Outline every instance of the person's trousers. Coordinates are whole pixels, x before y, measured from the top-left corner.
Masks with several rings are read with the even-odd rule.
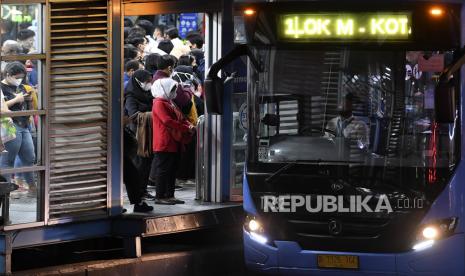
[[[16,138],[4,144],[6,152],[2,153],[0,164],[0,168],[11,168],[15,167],[15,162],[16,158],[19,158],[21,166],[33,166],[35,161],[35,153],[34,146],[30,130],[26,126],[26,128],[21,127],[15,124],[16,130]],[[34,178],[32,172],[21,173],[28,185],[34,185]],[[11,182],[11,175],[4,175],[8,182]]]
[[[165,152],[155,152],[154,157],[152,163],[151,174],[150,178],[155,180],[156,186],[156,197],[160,199],[165,198],[169,198],[174,197],[176,177],[176,172],[178,167],[179,159],[179,153]]]
[[[137,155],[137,142],[131,134],[124,130],[124,148],[123,171],[123,181],[124,181],[130,202],[132,204],[140,203],[145,192],[146,192],[148,181],[151,165],[152,158],[147,158],[141,157]]]
[[[196,148],[197,144],[196,140],[196,136],[194,134],[194,136],[191,141],[191,142],[185,145],[185,151],[181,153],[180,154],[180,159],[178,169],[176,175],[177,175],[177,179],[186,180],[191,179],[195,179],[195,174],[196,152]]]

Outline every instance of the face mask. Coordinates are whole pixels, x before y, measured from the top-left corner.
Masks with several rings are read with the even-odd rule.
[[[151,89],[152,83],[148,82],[150,83],[144,83],[140,82],[136,77],[135,79],[137,83],[138,83],[142,90],[143,89],[145,91],[150,91]]]
[[[145,83],[142,85],[142,89],[145,91],[150,91],[152,86],[152,83],[148,82],[150,83]]]
[[[17,86],[21,85],[21,84],[23,80],[22,78],[18,79],[17,79],[13,77],[9,77],[8,82],[13,85]]]

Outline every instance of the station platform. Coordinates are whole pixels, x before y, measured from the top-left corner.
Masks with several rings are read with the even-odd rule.
[[[136,236],[147,237],[206,228],[220,226],[232,225],[243,222],[243,214],[242,205],[237,203],[212,203],[195,200],[195,186],[185,186],[180,190],[176,192],[176,197],[184,201],[186,204],[166,205],[159,205],[153,204],[153,201],[147,201],[148,204],[153,206],[154,210],[149,213],[136,213],[132,212],[132,207],[126,197],[124,199],[124,206],[128,212],[113,220],[112,224],[113,234],[121,237]]]
[[[243,212],[242,205],[238,203],[219,203],[203,202],[195,199],[195,186],[191,185],[184,185],[182,189],[175,192],[176,197],[184,201],[184,204],[168,205],[158,205],[153,203],[153,201],[147,201],[148,204],[154,206],[154,211],[147,213],[140,213],[132,212],[132,207],[125,195],[123,206],[129,211],[112,220],[112,236],[123,238],[125,245],[126,256],[139,257],[141,254],[141,238],[185,232],[211,228],[217,228],[231,226],[237,226],[243,222]]]

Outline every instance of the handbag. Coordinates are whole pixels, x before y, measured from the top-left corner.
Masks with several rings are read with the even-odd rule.
[[[174,140],[182,144],[189,144],[192,138],[192,135],[188,132],[183,132],[179,130],[167,127],[167,128],[170,133],[170,134]],[[171,105],[176,115],[178,121],[182,121],[186,119],[184,115],[175,104]]]
[[[4,118],[0,118],[0,134],[1,142],[4,144],[16,138],[16,128],[11,118],[6,117]]]

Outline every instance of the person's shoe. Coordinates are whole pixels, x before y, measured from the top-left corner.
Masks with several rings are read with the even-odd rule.
[[[169,200],[175,203],[176,204],[184,204],[185,202],[185,201],[178,199],[174,197],[169,198],[166,200]]]
[[[155,204],[166,205],[173,205],[177,204],[175,202],[168,199],[162,198],[157,198],[159,199],[155,199]]]
[[[143,196],[142,198],[145,200],[155,200],[156,198],[155,196],[151,194],[147,191],[146,191]]]
[[[18,187],[19,188],[10,193],[10,198],[13,199],[18,199],[27,194],[28,192],[28,188],[24,181],[23,180],[18,178],[19,179],[15,179],[14,181]]]
[[[27,196],[31,198],[36,198],[37,196],[37,187],[34,185],[29,185],[29,187],[28,191]]]
[[[153,206],[149,206],[145,201],[140,202],[142,203],[136,204],[135,203],[134,207],[133,211],[136,212],[150,212],[154,210]]]
[[[183,187],[179,185],[175,185],[175,191],[178,191],[183,190]]]

